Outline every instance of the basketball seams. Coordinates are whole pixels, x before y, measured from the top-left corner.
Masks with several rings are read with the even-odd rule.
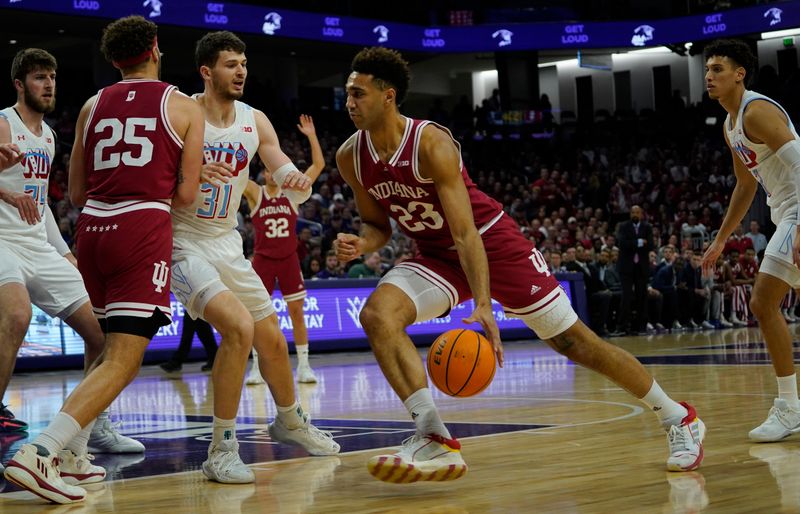
[[[457,396],[466,388],[470,381],[474,373],[480,358],[480,354],[482,346],[480,339],[480,335],[476,332],[476,336],[475,340],[477,344],[477,353],[472,363],[472,368],[466,378],[463,385],[461,387],[455,394]],[[449,366],[449,360],[448,362],[448,368]]]
[[[445,369],[445,386],[448,390],[448,394],[453,396],[457,396],[458,392],[454,393],[452,391],[449,384],[449,374],[451,359],[457,343],[459,339],[464,333],[467,329],[461,329],[459,333],[453,341],[450,347],[450,351],[447,357]],[[462,385],[461,390],[464,386]]]

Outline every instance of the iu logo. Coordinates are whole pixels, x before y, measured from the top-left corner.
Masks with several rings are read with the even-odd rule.
[[[355,325],[359,328],[362,328],[359,318],[360,313],[362,309],[366,302],[366,298],[359,297],[348,298],[347,300],[349,307],[347,308],[347,312],[350,316]]]
[[[163,287],[167,285],[169,276],[169,266],[167,266],[165,261],[163,260],[157,263],[154,263],[154,270],[152,278],[152,283],[156,286],[155,291],[159,293],[163,291]]]

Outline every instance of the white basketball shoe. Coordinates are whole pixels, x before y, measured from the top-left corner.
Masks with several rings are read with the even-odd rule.
[[[410,483],[418,481],[448,481],[458,479],[467,473],[467,466],[460,453],[460,444],[455,438],[448,439],[436,434],[426,435],[416,434],[404,441],[401,448],[397,453],[389,455],[380,455],[370,458],[367,464],[368,471],[377,479],[385,482],[396,483]]]
[[[106,453],[111,454],[134,453],[143,453],[146,449],[141,442],[121,434],[118,430],[120,423],[114,424],[107,418],[96,422],[92,429],[88,443],[88,451],[91,453]]]
[[[59,468],[59,459],[57,455],[52,455],[42,446],[30,444],[24,444],[7,464],[4,474],[7,480],[38,496],[54,503],[67,504],[84,500],[87,491],[80,487],[67,484],[62,478]]]
[[[59,468],[61,476],[65,483],[72,485],[80,485],[91,484],[103,481],[106,476],[106,471],[103,467],[94,465],[90,461],[95,459],[92,454],[78,455],[67,449],[58,451]]]
[[[331,432],[321,430],[310,423],[310,418],[306,417],[305,422],[301,427],[294,429],[289,429],[278,416],[268,427],[268,432],[272,440],[279,442],[300,446],[304,448],[309,454],[317,456],[325,456],[338,454],[340,450],[340,446],[333,438]]]
[[[309,364],[300,364],[297,368],[296,372],[297,378],[298,383],[317,383],[318,379]]]
[[[248,375],[246,379],[246,385],[258,385],[265,384],[265,381],[262,376],[259,368],[257,356],[256,357],[254,351],[254,357],[252,366]]]
[[[773,442],[778,441],[800,431],[800,411],[792,409],[785,400],[776,397],[773,404],[765,421],[759,426],[749,432],[749,439],[759,442]]]
[[[668,428],[667,436],[669,451],[669,456],[667,462],[667,468],[671,471],[692,471],[699,467],[704,457],[703,445],[706,429],[704,423],[698,418],[694,407],[684,402],[679,402],[687,409],[688,413],[683,419],[680,425],[673,425]]]
[[[223,483],[229,483],[238,484],[251,483],[255,481],[255,476],[253,472],[241,459],[238,451],[239,447],[238,442],[234,439],[222,440],[218,445],[210,445],[208,451],[208,458],[202,465],[203,473],[211,480]]]

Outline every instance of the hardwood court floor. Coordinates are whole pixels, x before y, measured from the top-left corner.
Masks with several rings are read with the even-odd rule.
[[[403,408],[383,378],[370,352],[311,356],[320,384],[299,387],[299,396],[320,427],[333,431],[343,450],[338,457],[307,457],[302,451],[271,443],[264,428],[275,412],[265,386],[250,386],[243,394],[239,428],[242,457],[256,471],[256,484],[239,486],[209,483],[199,470],[208,443],[212,396],[207,375],[199,371],[200,363],[187,365],[182,374],[165,375],[158,367],[148,367],[112,406],[112,417],[122,421],[121,431],[142,440],[149,449],[144,456],[98,456],[96,462],[107,467],[111,478],[91,491],[84,504],[53,507],[6,484],[0,500],[1,513],[160,513],[179,514],[420,512],[433,513],[565,512],[570,513],[665,512],[800,512],[800,435],[777,444],[750,444],[746,433],[765,418],[776,392],[775,380],[757,328],[613,339],[640,357],[671,396],[694,404],[708,427],[705,462],[698,472],[680,474],[665,471],[666,439],[654,416],[626,393],[598,375],[571,364],[538,341],[506,343],[507,361],[488,390],[473,399],[457,399],[434,393],[449,428],[461,441],[470,472],[461,480],[440,484],[391,485],[376,481],[366,472],[365,459],[399,443],[414,431]],[[42,428],[80,377],[78,371],[15,375],[7,398],[17,416],[32,423],[32,435]],[[3,462],[25,440],[2,439]]]

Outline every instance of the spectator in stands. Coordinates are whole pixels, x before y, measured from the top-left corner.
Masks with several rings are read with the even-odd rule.
[[[710,296],[710,290],[703,285],[701,265],[702,257],[698,250],[692,254],[689,260],[685,262],[680,276],[678,280],[678,291],[681,310],[681,322],[684,327],[695,329],[699,328],[708,329],[716,328],[706,318]]]
[[[640,206],[635,205],[630,208],[630,219],[619,224],[616,236],[620,249],[620,256],[617,264],[617,268],[622,280],[623,288],[620,312],[620,319],[629,324],[626,328],[629,333],[636,334],[644,332],[648,321],[647,312],[647,286],[649,279],[649,267],[648,254],[653,247],[652,226],[643,219],[643,212]],[[632,318],[633,306],[636,310],[636,319]]]
[[[758,257],[759,261],[763,258],[763,253],[767,245],[767,239],[765,235],[760,232],[760,226],[757,220],[752,220],[750,223],[750,231],[744,235],[751,240],[757,257]]]
[[[365,258],[363,263],[358,263],[354,265],[348,270],[348,278],[367,278],[380,277],[382,272],[381,265],[381,258],[379,252],[372,252]]]
[[[662,261],[656,269],[652,281],[652,288],[660,292],[662,296],[662,313],[660,319],[663,326],[667,327],[671,330],[680,330],[684,327],[677,320],[679,309],[675,265],[677,257],[675,247],[671,245],[666,245],[663,250],[664,257]]]
[[[326,253],[325,268],[312,277],[315,279],[329,279],[344,278],[345,276],[344,271],[333,250],[330,250]]]

